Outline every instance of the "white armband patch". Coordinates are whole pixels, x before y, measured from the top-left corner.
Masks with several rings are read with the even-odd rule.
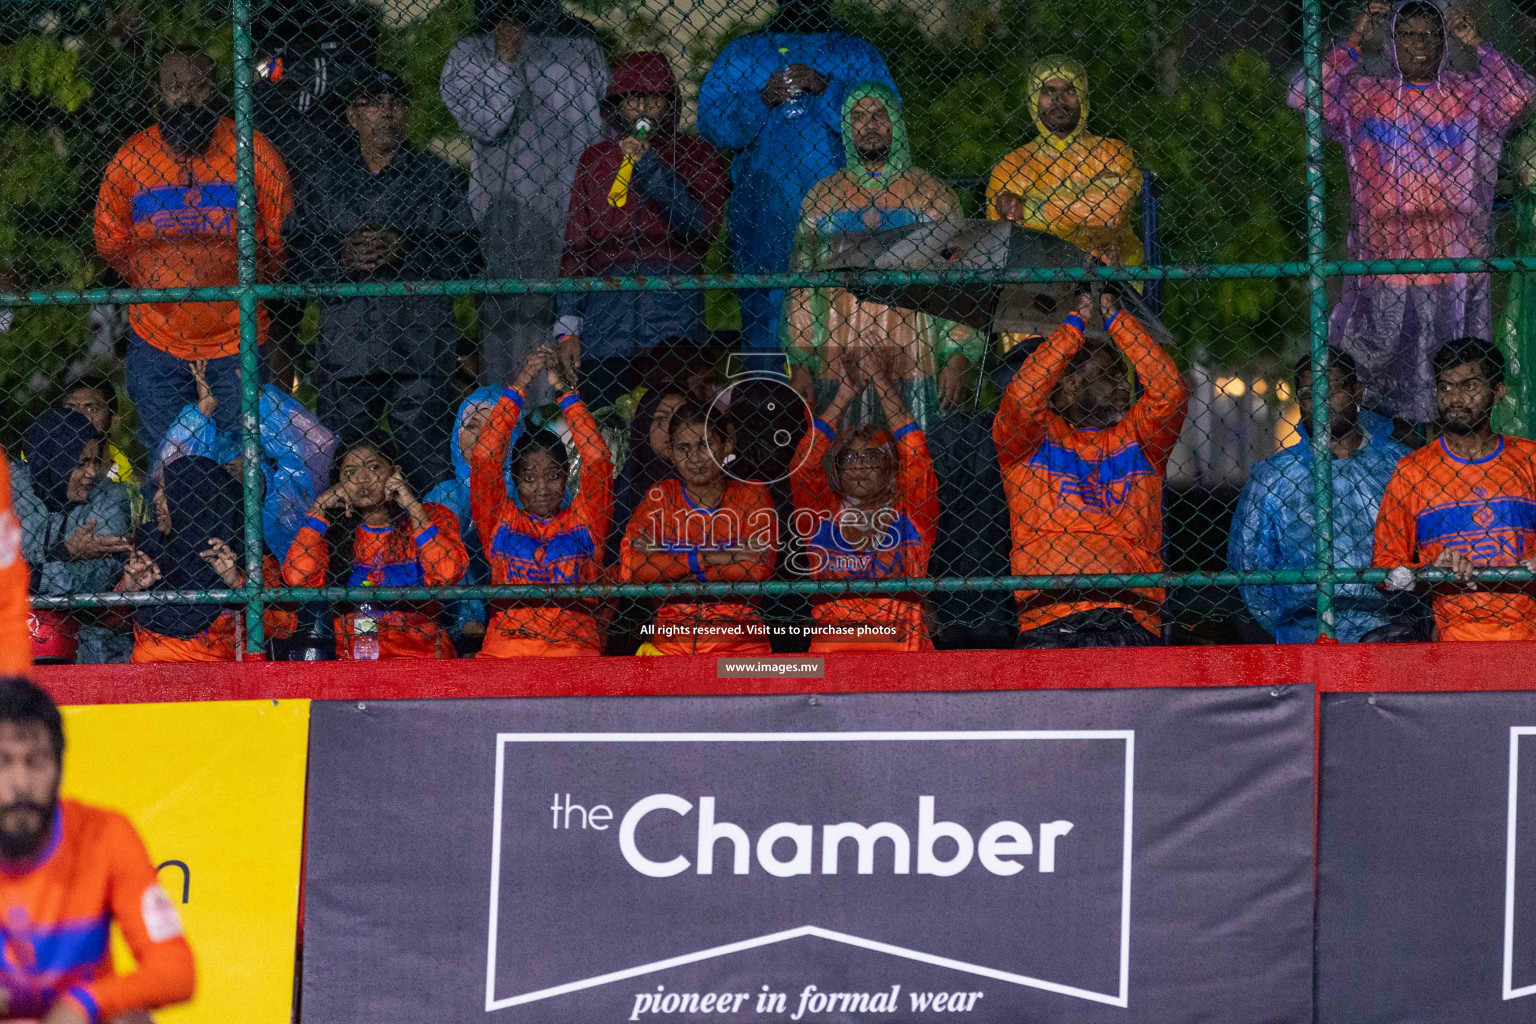
[[[0,513],[0,568],[5,568],[17,563],[22,555],[22,532],[20,522],[14,511],[9,509]]]
[[[183,932],[182,925],[176,909],[170,898],[158,883],[153,883],[145,889],[141,899],[141,912],[149,939],[153,942],[157,943],[181,936]]]

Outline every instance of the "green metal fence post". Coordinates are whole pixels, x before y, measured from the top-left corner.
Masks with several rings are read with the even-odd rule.
[[[1335,636],[1332,459],[1332,443],[1329,426],[1329,375],[1328,328],[1323,151],[1321,0],[1303,0],[1303,38],[1307,183],[1307,224],[1309,317],[1312,364],[1312,475],[1316,566],[1324,573],[1317,586],[1317,619],[1320,636]]]
[[[234,108],[236,143],[238,298],[242,384],[241,420],[244,479],[243,486],[246,554],[245,617],[246,650],[264,652],[263,614],[263,541],[261,501],[262,479],[259,444],[260,372],[257,283],[256,201],[253,109],[251,87],[253,57],[251,0],[233,0]]]

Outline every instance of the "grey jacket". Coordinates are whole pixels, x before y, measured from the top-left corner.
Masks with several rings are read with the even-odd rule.
[[[483,34],[463,38],[448,56],[440,81],[443,100],[474,146],[469,198],[473,214],[488,236],[489,274],[557,277],[570,195],[578,161],[583,150],[605,134],[600,106],[610,80],[606,58],[595,38],[529,35],[515,61],[508,63],[496,59],[491,35]]]
[[[132,534],[130,503],[126,488],[120,483],[104,480],[98,483],[87,500],[62,512],[51,512],[34,490],[30,469],[24,461],[11,464],[12,500],[22,528],[23,553],[32,571],[31,592],[41,595],[52,596],[109,591],[116,584],[124,563],[118,556],[79,561],[64,557],[63,544],[82,524],[94,519],[96,535],[126,537]],[[75,613],[80,624],[78,660],[83,664],[122,660],[131,643],[128,638],[96,626],[89,614]]]

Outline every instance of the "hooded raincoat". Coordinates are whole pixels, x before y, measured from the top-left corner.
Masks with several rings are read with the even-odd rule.
[[[474,147],[468,203],[481,231],[487,275],[493,278],[557,278],[570,195],[580,154],[605,132],[600,106],[609,81],[608,63],[591,27],[561,14],[558,2],[529,1],[507,5],[483,2],[481,32],[461,40],[448,55],[440,80],[442,99]],[[483,374],[486,382],[512,379],[527,353],[550,342],[556,310],[549,295],[486,296],[481,305]],[[509,62],[497,58],[492,33],[499,9],[512,7],[528,33],[517,56]]]
[[[581,156],[570,201],[561,273],[573,277],[616,275],[661,276],[699,273],[722,224],[730,182],[724,159],[710,143],[677,131],[682,98],[665,54],[649,51],[626,54],[615,67],[606,98],[613,129],[610,137],[587,148]],[[562,293],[559,300],[561,332],[581,335],[584,359],[622,358],[667,339],[704,340],[703,292],[689,291]],[[615,185],[627,163],[620,142],[631,126],[618,123],[616,106],[625,94],[667,95],[673,104],[670,119],[655,128],[647,151],[631,168],[628,189]]]
[[[1394,34],[1404,2],[1399,0],[1382,32],[1380,53],[1366,57],[1344,44],[1325,56],[1322,69],[1323,115],[1327,132],[1344,146],[1351,191],[1348,252],[1350,259],[1452,258],[1489,256],[1494,188],[1504,139],[1536,94],[1536,80],[1485,42],[1474,53],[1456,41],[1446,27],[1445,0],[1435,0],[1446,48],[1435,81],[1423,85],[1404,81],[1398,62]],[[1331,341],[1358,361],[1368,403],[1384,413],[1424,423],[1437,414],[1432,365],[1433,356],[1444,341],[1466,335],[1488,337],[1492,326],[1488,276],[1449,273],[1344,277],[1341,299],[1329,317]],[[1289,93],[1290,106],[1305,109],[1304,79],[1299,71]]]
[[[1132,149],[1121,140],[1090,134],[1084,130],[1090,111],[1087,73],[1081,62],[1056,54],[1038,61],[1029,72],[1027,100],[1037,131],[1036,138],[1006,155],[992,170],[986,192],[988,218],[999,219],[996,202],[1003,191],[1022,197],[1024,209],[1021,225],[1049,233],[1070,242],[1110,265],[1139,265],[1144,251],[1131,217],[1143,182]],[[1049,130],[1039,116],[1039,99],[1044,83],[1056,77],[1073,83],[1081,105],[1077,125],[1063,136]]]
[[[466,586],[490,584],[490,567],[471,517],[470,466],[467,453],[460,447],[459,438],[466,422],[478,411],[484,410],[487,414],[494,408],[504,389],[486,387],[473,390],[460,404],[450,439],[450,456],[454,475],[434,485],[425,495],[424,502],[440,504],[452,511],[457,518],[461,537],[470,556],[461,584]],[[458,638],[468,622],[486,623],[487,605],[482,601],[461,600],[449,603],[445,609],[445,616],[451,635]],[[510,494],[514,489],[510,468],[510,445],[503,475]],[[523,428],[519,423],[510,439],[514,442]]]
[[[843,166],[842,115],[848,90],[860,82],[877,81],[895,90],[895,83],[881,54],[871,43],[849,34],[819,10],[815,0],[783,0],[780,13],[761,31],[732,40],[715,60],[700,87],[698,130],[707,141],[736,153],[731,170],[733,185],[728,220],[733,267],[737,273],[775,273],[787,270],[803,200],[814,185]],[[782,290],[741,292],[745,348],[762,352],[777,351]],[[820,97],[807,94],[773,109],[764,104],[759,94],[770,76],[792,64],[805,64],[827,78],[827,88]]]
[[[328,481],[337,438],[304,405],[274,385],[266,384],[260,394],[260,441],[264,479],[263,534],[269,553],[285,554],[304,522],[308,509]],[[155,462],[156,474],[175,459],[187,456],[201,456],[222,464],[241,456],[239,437],[218,433],[214,420],[204,417],[194,403],[184,406],[164,439]]]
[[[1231,571],[1242,572],[1313,568],[1315,553],[1311,444],[1303,435],[1303,439],[1254,467],[1242,492],[1229,535],[1228,555]],[[1332,460],[1334,565],[1347,569],[1365,569],[1371,565],[1376,520],[1381,500],[1398,462],[1409,450],[1392,439],[1389,420],[1362,415],[1365,442],[1352,456]],[[1311,585],[1255,585],[1241,587],[1243,599],[1254,619],[1280,643],[1309,643],[1317,639],[1317,588]],[[1335,622],[1338,640],[1357,643],[1366,633],[1389,622],[1387,595],[1372,584],[1339,584],[1335,589]]]
[[[87,418],[78,412],[51,409],[40,415],[24,433],[23,443],[29,459],[11,465],[12,501],[21,526],[21,550],[32,570],[32,593],[51,596],[111,591],[123,566],[123,557],[113,555],[85,560],[70,558],[63,545],[83,525],[94,521],[93,531],[97,536],[128,537],[132,533],[130,501],[124,485],[105,479],[98,481],[84,501],[72,502],[66,497],[71,473],[79,463],[84,444],[101,437]],[[99,625],[91,611],[72,612],[79,624],[77,663],[96,664],[126,661],[131,647],[130,637]]]
[[[878,82],[864,82],[848,90],[842,109],[843,168],[818,182],[803,202],[794,260],[794,269],[812,271],[821,267],[829,237],[843,233],[885,230],[962,214],[955,193],[929,173],[913,166],[900,100],[894,90]],[[940,367],[957,351],[976,365],[985,344],[985,336],[968,327],[920,312],[862,300],[847,290],[836,288],[805,288],[792,290],[786,307],[784,344],[791,364],[817,370],[848,351],[875,348],[896,349],[903,377],[909,381],[909,407],[920,426],[926,429],[938,413],[937,395],[930,383]],[[884,105],[892,123],[892,144],[880,170],[870,170],[853,143],[851,123],[854,106],[868,97]],[[866,403],[869,408],[850,409],[847,425],[868,422],[875,403]]]

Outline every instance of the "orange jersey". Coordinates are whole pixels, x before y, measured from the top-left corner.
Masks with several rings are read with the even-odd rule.
[[[765,581],[772,574],[778,540],[777,517],[767,486],[729,479],[719,507],[703,508],[692,504],[681,481],[671,477],[650,488],[629,523],[621,545],[621,569],[623,581],[642,583],[682,581],[719,582]],[[686,598],[663,601],[658,608],[654,635],[647,640],[662,653],[770,653],[766,638],[751,631],[763,624],[755,598],[722,598],[702,601]],[[761,555],[720,565],[705,565],[702,558],[709,553],[749,546],[762,549]],[[661,550],[645,554],[633,549],[639,535],[647,533]]]
[[[446,586],[459,582],[468,566],[468,555],[453,511],[436,503],[423,504],[430,524],[412,534],[392,526],[376,527],[360,524],[354,531],[351,572],[344,586],[355,587],[368,585],[398,587]],[[441,607],[436,601],[413,603],[409,609],[391,608],[375,615],[379,658],[454,658],[452,642],[439,622]],[[326,535],[330,523],[311,514],[293,541],[282,568],[282,579],[288,586],[317,588],[325,585],[330,553]],[[338,660],[351,660],[358,614],[349,611],[335,620],[336,651]]]
[[[139,132],[118,151],[106,169],[95,210],[94,230],[98,252],[135,288],[230,286],[238,284],[235,231],[237,201],[233,120],[223,119],[205,154],[186,159],[162,141],[157,126]],[[129,307],[132,330],[146,342],[184,360],[211,359],[237,354],[239,343],[238,307],[235,302],[134,304]],[[293,208],[287,169],[274,148],[258,133],[255,142],[256,229],[260,278],[268,281],[276,276],[282,261],[281,226]],[[263,309],[258,318],[260,337],[265,337],[266,317]]]
[[[1400,460],[1384,494],[1376,524],[1373,567],[1428,566],[1447,548],[1464,550],[1478,567],[1514,567],[1536,554],[1536,442],[1505,435],[1493,453],[1478,461],[1460,459],[1440,440],[1415,451]],[[1536,639],[1536,598],[1525,584],[1486,586],[1470,591],[1458,586],[1436,587],[1432,598],[1440,640]]]
[[[60,999],[75,1002],[91,1022],[108,1021],[130,1012],[150,1010],[189,1000],[195,988],[194,960],[173,904],[159,885],[153,863],[132,824],[121,814],[65,799],[60,801],[47,845],[29,864],[0,867],[0,905],[3,909],[4,956],[0,968],[0,1015],[6,1019],[44,1018]],[[138,965],[133,974],[115,975],[109,945],[110,925],[116,922]]]
[[[559,400],[580,456],[580,480],[575,497],[551,519],[539,519],[525,512],[508,494],[504,473],[511,438],[526,398],[519,389],[508,389],[497,402],[471,457],[471,511],[496,584],[571,584],[592,582],[598,576],[613,503],[613,464],[607,445],[590,413],[574,391]],[[536,599],[527,601],[495,601],[480,657],[601,655],[602,638],[588,602]]]
[[[895,497],[890,506],[875,513],[880,532],[864,544],[850,543],[839,520],[846,506],[833,488],[825,466],[836,435],[830,425],[818,418],[797,449],[790,481],[796,510],[792,527],[796,537],[804,543],[805,574],[820,580],[877,579],[926,576],[939,513],[936,476],[923,432],[910,420],[895,429],[896,476]],[[838,650],[932,650],[922,598],[916,595],[818,596],[812,598],[813,620],[821,632],[812,642],[812,654]],[[843,638],[837,632],[856,629],[861,626],[878,629],[879,633]]]
[[[1184,420],[1189,392],[1175,364],[1132,316],[1120,311],[1107,326],[1110,338],[1132,363],[1144,393],[1118,424],[1103,430],[1076,429],[1048,406],[1051,393],[1083,341],[1083,322],[1074,314],[1027,358],[1006,391],[992,428],[1011,514],[1012,570],[1015,575],[1050,575],[1161,572],[1162,492],[1166,464]],[[1162,589],[1146,589],[1086,600],[1073,599],[1071,592],[1018,592],[1020,631],[1030,630],[1077,612],[1099,608],[1127,608],[1148,630],[1159,631]]]
[[[28,622],[29,610],[29,572],[22,553],[20,522],[12,506],[12,495],[8,464],[4,452],[0,450],[0,677],[28,676],[32,666],[32,644]]]
[[[244,611],[226,610],[201,634],[188,638],[163,635],[134,625],[134,644],[130,657],[131,664],[229,662],[237,660],[244,645]],[[266,639],[282,639],[290,636],[297,630],[297,614],[291,607],[269,606],[263,611],[263,626]],[[281,569],[275,558],[266,554],[263,561],[264,587],[274,588],[282,585]]]

